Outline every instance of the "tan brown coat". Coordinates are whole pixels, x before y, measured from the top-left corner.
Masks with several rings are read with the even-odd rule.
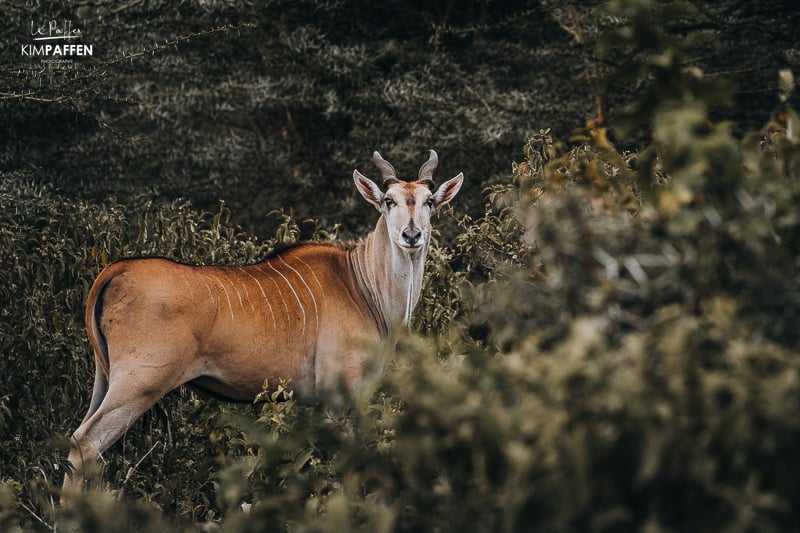
[[[283,379],[302,396],[336,385],[340,379],[353,388],[361,382],[364,365],[376,345],[390,333],[408,324],[420,295],[425,259],[430,239],[430,215],[455,197],[464,178],[460,173],[433,192],[432,173],[438,159],[432,150],[430,159],[421,167],[418,181],[399,181],[392,166],[375,153],[373,158],[383,174],[386,192],[355,170],[354,181],[361,195],[381,213],[374,231],[350,249],[320,244],[300,244],[260,263],[246,266],[190,266],[159,258],[122,260],[107,267],[98,277],[89,292],[85,320],[96,363],[95,383],[89,410],[74,435],[69,459],[76,473],[65,478],[64,489],[83,486],[83,472],[148,409],[165,394],[184,383],[205,394],[233,400],[250,401],[261,391],[265,380],[274,385]]]

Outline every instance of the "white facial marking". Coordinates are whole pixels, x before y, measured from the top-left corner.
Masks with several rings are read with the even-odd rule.
[[[430,215],[433,207],[428,202],[433,197],[428,187],[415,182],[403,182],[391,186],[384,196],[382,212],[386,218],[388,229],[393,243],[406,252],[412,254],[426,247],[428,243],[430,231]]]

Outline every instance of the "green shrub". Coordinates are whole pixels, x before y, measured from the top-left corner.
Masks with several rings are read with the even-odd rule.
[[[797,267],[799,118],[789,109],[776,128],[738,140],[725,124],[715,124],[707,114],[719,95],[679,63],[656,62],[658,52],[670,57],[673,39],[653,40],[641,65],[644,78],[656,69],[670,84],[656,85],[641,98],[658,103],[636,107],[649,131],[647,146],[639,155],[616,151],[600,124],[583,133],[584,144],[565,150],[543,131],[526,146],[526,160],[516,165],[513,186],[494,188],[483,220],[464,220],[465,233],[448,257],[462,288],[451,331],[432,339],[403,338],[385,375],[368,388],[375,396],[354,398],[348,412],[327,417],[312,407],[266,404],[256,427],[245,427],[256,457],[234,468],[248,476],[231,501],[248,503],[251,514],[228,514],[230,524],[273,524],[299,530],[387,529],[392,530],[787,530],[797,524],[798,463],[793,452],[799,444],[800,364],[796,351],[798,288]],[[637,31],[619,33],[620,43],[635,48],[641,34],[660,35],[658,12],[638,3],[640,11],[628,14]],[[266,494],[258,491],[266,479],[272,484]]]

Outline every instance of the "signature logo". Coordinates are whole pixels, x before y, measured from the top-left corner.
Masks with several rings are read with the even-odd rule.
[[[30,26],[30,33],[33,37],[33,41],[58,40],[78,39],[82,37],[82,32],[80,28],[73,28],[71,20],[65,20],[60,24],[55,20],[50,20],[42,24],[36,24],[32,20]]]
[[[64,59],[76,56],[93,56],[93,44],[80,44],[75,42],[83,38],[82,29],[74,25],[71,20],[64,20],[60,21],[53,19],[42,22],[31,21],[30,28],[31,43],[21,45],[21,56],[44,57],[42,63],[71,63],[73,59]]]

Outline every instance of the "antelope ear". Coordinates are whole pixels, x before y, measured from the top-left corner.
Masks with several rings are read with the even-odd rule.
[[[433,195],[435,209],[442,207],[451,201],[459,191],[462,185],[464,176],[463,173],[459,173],[458,175],[443,183],[439,187]]]
[[[357,189],[364,199],[378,210],[380,211],[383,198],[383,194],[378,186],[371,180],[361,174],[358,170],[354,170],[353,177]]]

